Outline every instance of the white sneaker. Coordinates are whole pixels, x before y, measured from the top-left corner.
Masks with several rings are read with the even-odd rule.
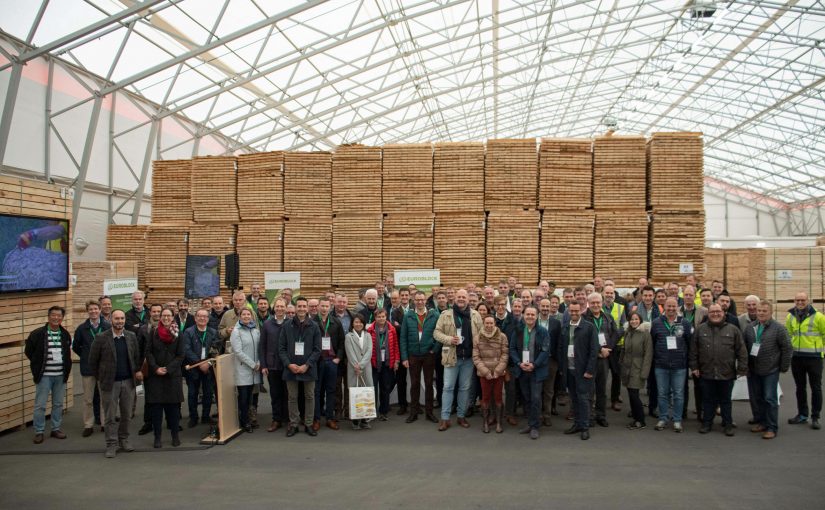
[[[659,420],[655,426],[655,430],[659,431],[663,430],[666,426],[666,422],[663,420]]]
[[[675,422],[673,425],[674,430],[676,433],[680,433],[683,432],[682,422]]]

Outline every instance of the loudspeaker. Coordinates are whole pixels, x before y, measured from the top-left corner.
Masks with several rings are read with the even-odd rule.
[[[225,255],[224,260],[224,285],[231,289],[239,289],[239,255],[234,253]]]

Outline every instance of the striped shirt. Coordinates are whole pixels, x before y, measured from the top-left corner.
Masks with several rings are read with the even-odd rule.
[[[61,330],[53,331],[49,328],[47,328],[47,341],[46,352],[47,356],[44,376],[63,376],[62,340]]]

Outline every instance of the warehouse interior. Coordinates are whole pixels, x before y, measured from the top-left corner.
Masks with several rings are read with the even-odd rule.
[[[186,429],[180,451],[152,451],[150,439],[136,438],[137,451],[104,466],[102,434],[80,438],[83,385],[74,371],[65,391],[69,440],[31,445],[34,387],[23,346],[28,334],[45,323],[50,305],[65,307],[64,326],[71,331],[86,319],[86,303],[101,296],[106,281],[134,278],[150,304],[184,297],[189,257],[220,257],[218,293],[228,305],[235,289],[247,291],[271,272],[301,272],[301,295],[343,292],[352,308],[360,292],[400,270],[438,268],[443,286],[493,283],[513,275],[529,289],[548,279],[560,290],[607,277],[628,292],[645,276],[656,288],[693,274],[706,286],[718,279],[739,305],[751,293],[775,303],[774,316],[781,323],[801,290],[817,310],[825,311],[825,8],[822,1],[596,0],[37,0],[0,2],[0,215],[66,223],[67,288],[17,293],[3,275],[0,291],[0,467],[9,505],[81,507],[193,504],[210,509],[230,503],[336,506],[546,507],[556,503],[578,508],[598,503],[620,508],[687,506],[775,508],[777,503],[822,504],[814,488],[788,475],[800,466],[821,472],[825,452],[806,430],[783,426],[781,439],[766,446],[747,435],[748,402],[735,402],[736,438],[627,432],[620,412],[586,444],[562,436],[563,415],[537,445],[514,432],[481,437],[480,426],[437,434],[435,428],[395,418],[366,435],[343,430],[287,441],[280,432],[245,434],[226,445],[200,446],[198,431]],[[772,463],[779,474],[762,483],[729,468],[731,458],[738,467]],[[794,380],[782,374],[781,423],[794,416]],[[45,487],[32,476],[21,482],[15,473],[50,473],[55,468],[66,475]],[[238,255],[237,285],[226,280],[226,255]],[[2,271],[26,262],[12,249]],[[0,232],[0,242],[14,246],[19,232]],[[260,414],[270,414],[268,397],[262,394]],[[28,263],[44,272],[45,255]],[[100,485],[85,475],[100,472]]]

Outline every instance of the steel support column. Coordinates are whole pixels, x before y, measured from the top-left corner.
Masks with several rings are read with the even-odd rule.
[[[155,117],[152,122],[146,146],[144,158],[138,187],[135,194],[135,201],[132,214],[131,224],[136,225],[139,218],[149,167],[151,163],[153,149],[161,120]]]
[[[76,179],[75,190],[72,212],[72,234],[74,235],[78,222],[77,217],[82,199],[88,168],[90,163],[93,146],[103,100],[103,96],[97,96],[93,105],[91,115],[86,134],[86,140],[80,164],[79,173]]]

